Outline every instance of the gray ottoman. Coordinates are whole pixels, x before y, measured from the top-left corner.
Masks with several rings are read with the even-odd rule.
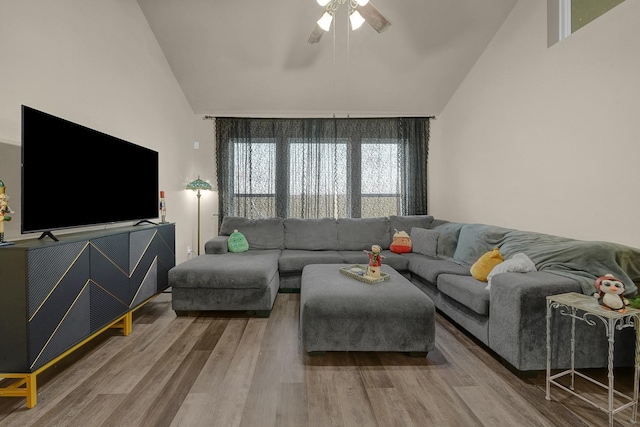
[[[300,326],[302,345],[307,352],[314,354],[330,351],[383,351],[406,352],[422,355],[432,350],[435,344],[435,307],[433,301],[398,272],[387,265],[382,265],[382,271],[391,275],[390,280],[374,284],[367,284],[341,274],[339,270],[345,264],[315,264],[304,267],[301,281]]]

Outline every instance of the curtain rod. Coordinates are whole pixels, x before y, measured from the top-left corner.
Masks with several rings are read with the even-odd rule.
[[[203,117],[203,120],[215,120],[216,117],[207,115]],[[416,117],[423,117],[436,120],[436,116],[415,116]],[[360,118],[398,118],[396,117],[384,117],[380,116],[382,117],[357,117]],[[336,118],[335,115],[331,118],[335,119]],[[414,116],[405,116],[410,118]],[[351,118],[348,116],[344,118]]]

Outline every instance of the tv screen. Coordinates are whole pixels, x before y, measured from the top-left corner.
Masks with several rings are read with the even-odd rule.
[[[22,110],[22,186],[21,233],[41,232],[78,227],[159,218],[158,152],[23,105]]]

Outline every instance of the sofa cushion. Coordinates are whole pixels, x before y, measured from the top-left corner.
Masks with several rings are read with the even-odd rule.
[[[383,250],[381,253],[384,258],[381,263],[388,265],[397,271],[404,272],[408,271],[409,259],[405,255],[407,254],[399,254],[392,252],[389,250]]]
[[[437,248],[440,232],[436,230],[432,230],[415,227],[411,229],[412,252],[418,253],[426,256],[435,257],[437,256]]]
[[[281,250],[253,250],[242,253],[230,253],[198,256],[176,266],[169,271],[169,286],[180,288],[256,288],[260,289],[266,288],[278,272],[278,261]]]
[[[457,245],[460,231],[464,224],[462,223],[455,223],[449,222],[437,226],[431,229],[439,232],[437,254],[444,257],[453,258]]]
[[[393,215],[389,216],[390,230],[390,236],[392,240],[394,234],[396,230],[400,231],[404,231],[409,235],[413,227],[428,229],[431,225],[434,219],[432,215],[408,215],[404,216]]]
[[[284,235],[285,239],[284,243],[285,249],[316,250],[336,250],[338,247],[338,231],[337,222],[334,218],[308,219],[288,218],[284,220]]]
[[[329,250],[317,251],[286,249],[283,250],[278,263],[279,265],[279,271],[282,273],[301,273],[304,267],[309,264],[338,264],[345,263],[345,261],[341,255],[336,251]]]
[[[368,265],[369,261],[369,257],[367,253],[362,250],[346,251],[337,251],[343,259],[345,263],[350,264],[359,264],[364,266]],[[384,264],[384,258],[383,261]]]
[[[504,228],[495,226],[480,224],[464,224],[460,230],[458,241],[453,257],[456,260],[464,263],[470,266],[474,263],[484,254],[490,251],[496,246],[500,246],[505,236],[511,230]]]
[[[207,241],[204,246],[206,254],[222,254],[228,252],[228,236],[215,236]]]
[[[379,218],[340,218],[337,220],[338,232],[338,250],[370,250],[372,245],[379,245],[383,249],[388,249],[391,242],[389,219],[384,216]]]
[[[470,276],[464,276],[452,274],[441,274],[437,280],[437,287],[439,291],[475,312],[484,316],[489,316],[489,311],[490,293],[485,289],[486,283],[477,280]]]
[[[427,257],[419,254],[411,253],[403,256],[409,260],[408,270],[414,275],[418,276],[425,281],[434,285],[437,283],[437,279],[440,274],[453,274],[466,276],[470,276],[470,269],[451,260]]]
[[[382,264],[386,264],[400,272],[404,272],[408,271],[409,259],[403,255],[394,253],[388,250],[383,250],[380,254],[384,257],[382,260]],[[347,264],[359,264],[364,266],[368,265],[369,261],[368,254],[363,251],[339,251],[339,253],[343,258]]]
[[[284,227],[282,218],[249,219],[242,217],[224,217],[220,229],[220,235],[230,236],[236,229],[245,236],[249,244],[249,249],[284,249]]]

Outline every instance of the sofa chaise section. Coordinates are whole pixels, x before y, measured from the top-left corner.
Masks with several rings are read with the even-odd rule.
[[[173,268],[169,272],[169,282],[172,289],[172,307],[178,315],[184,315],[191,311],[202,311],[239,310],[256,312],[257,315],[265,317],[269,315],[279,288],[278,260],[280,255],[280,250],[255,250],[245,254],[229,253],[217,255],[201,255]]]

